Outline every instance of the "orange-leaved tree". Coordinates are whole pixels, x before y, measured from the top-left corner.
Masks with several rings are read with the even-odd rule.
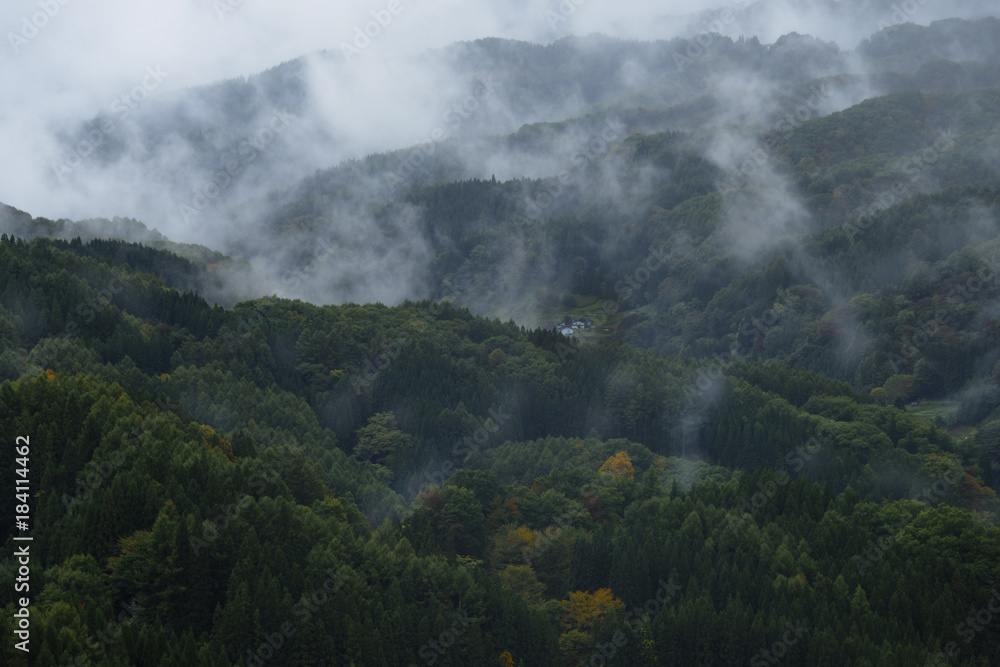
[[[616,454],[608,458],[599,470],[599,473],[610,473],[620,477],[625,477],[633,481],[635,471],[630,458],[625,451],[621,451]]]

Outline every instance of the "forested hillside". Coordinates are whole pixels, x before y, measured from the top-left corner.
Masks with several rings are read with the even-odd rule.
[[[604,651],[611,664],[736,664],[777,646],[800,664],[920,665],[929,653],[957,640],[954,625],[988,603],[1000,553],[990,456],[982,448],[834,380],[779,364],[735,363],[720,373],[609,341],[581,347],[554,333],[488,320],[444,304],[315,306],[272,298],[223,310],[112,260],[129,246],[113,242],[67,243],[2,238],[3,351],[0,402],[4,433],[29,435],[32,477],[32,663],[85,664],[505,664],[576,664]],[[960,664],[987,664],[995,656],[997,633],[987,626],[962,651]],[[12,632],[15,561],[5,561],[5,623]],[[1,468],[5,487],[12,488],[16,454],[7,447]],[[170,268],[183,260],[151,249],[149,266]],[[19,652],[5,645],[5,663],[21,665]],[[5,505],[3,526],[14,525],[13,506]]]

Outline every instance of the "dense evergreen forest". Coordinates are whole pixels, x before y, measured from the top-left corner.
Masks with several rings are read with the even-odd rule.
[[[784,652],[798,664],[913,665],[951,644],[962,649],[956,664],[991,664],[999,637],[991,626],[956,632],[955,627],[987,605],[1000,573],[1000,538],[990,453],[972,440],[956,441],[938,426],[838,381],[781,363],[737,362],[711,373],[689,359],[659,355],[611,341],[580,346],[555,333],[479,317],[445,304],[315,306],[267,298],[224,310],[113,259],[130,252],[125,242],[67,243],[1,238],[3,312],[0,400],[4,433],[29,435],[32,485],[32,664],[575,664],[606,656],[610,664],[734,664]],[[13,634],[15,560],[4,561],[5,626]],[[17,454],[4,448],[4,488],[13,488]],[[183,261],[162,251],[148,251],[149,265],[168,268]],[[14,525],[14,507],[6,504],[2,525]],[[7,644],[5,664],[23,659]]]
[[[887,667],[1000,665],[1000,498],[1000,156],[1000,57],[997,18],[902,25],[863,41],[853,53],[795,32],[765,46],[755,38],[717,38],[703,57],[680,59],[692,40],[640,43],[599,37],[558,39],[546,46],[496,39],[463,42],[430,57],[462,72],[494,71],[516,129],[348,160],[209,214],[241,231],[223,251],[172,242],[137,219],[50,220],[0,206],[0,488],[14,490],[0,509],[0,665],[300,666],[805,665]],[[139,113],[151,153],[174,131],[195,137],[194,161],[212,168],[209,145],[240,137],[262,107],[283,103],[298,115],[310,106],[305,62],[292,61],[259,75],[189,91],[216,128],[197,132],[181,98]],[[358,293],[394,265],[418,264],[425,297],[353,303],[327,296]],[[730,68],[776,96],[756,115],[720,94],[715,75]],[[655,74],[639,88],[621,82],[622,67],[637,62]],[[262,157],[249,183],[266,180],[267,165],[293,155],[290,144]],[[128,153],[125,137],[97,151],[92,161],[109,165]],[[522,176],[497,178],[490,169],[522,161]],[[265,263],[281,288],[258,290]],[[30,627],[30,652],[16,647],[24,627]]]

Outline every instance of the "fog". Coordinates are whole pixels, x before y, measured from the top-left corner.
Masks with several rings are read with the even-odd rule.
[[[352,187],[351,206],[324,211],[298,228],[275,230],[269,212],[293,200],[289,193],[314,172],[374,154],[422,146],[421,162],[449,153],[455,178],[550,178],[574,168],[574,158],[601,133],[584,123],[569,123],[538,145],[515,139],[526,125],[603,113],[627,103],[665,109],[708,93],[717,101],[713,117],[698,122],[715,129],[705,154],[726,173],[734,174],[760,151],[758,135],[804,103],[811,117],[842,109],[878,92],[867,84],[865,68],[851,52],[864,38],[892,33],[904,20],[923,25],[945,16],[979,17],[991,3],[765,0],[601,3],[589,0],[460,1],[266,4],[257,0],[181,0],[170,4],[114,0],[93,6],[67,0],[15,0],[0,8],[6,42],[0,74],[1,202],[49,219],[130,216],[178,242],[202,244],[249,259],[256,268],[239,292],[297,296],[321,303],[376,300],[390,303],[438,294],[430,269],[435,250],[418,230],[420,211],[394,199],[393,178],[407,188],[427,175],[405,166],[413,152],[390,158],[390,175],[367,172]],[[863,76],[791,103],[787,83],[725,70],[712,71],[713,39],[755,37],[767,45],[793,31],[829,42],[814,49],[816,62],[790,64],[796,82],[846,72]],[[749,260],[776,237],[807,231],[810,223],[793,188],[766,159],[753,172],[760,191],[733,199],[720,237]],[[584,60],[597,69],[617,43],[597,38],[563,42],[596,33],[622,40],[694,39],[672,50],[676,72],[635,55],[580,80],[560,79],[557,65],[540,74],[536,93],[530,68],[518,68],[518,56],[491,61],[483,47],[455,44],[491,37],[526,41],[511,48],[532,54],[543,45],[569,49],[568,62]],[[667,176],[648,170],[626,188],[621,175],[605,166],[601,197],[639,197]],[[498,263],[504,275],[517,276],[524,239],[514,238]],[[586,160],[596,164],[631,131],[660,127],[630,127]],[[510,278],[499,287],[513,303],[526,285]],[[532,289],[554,279],[547,271],[534,272]],[[774,50],[799,48],[797,38],[785,40]],[[392,218],[377,217],[391,204]],[[559,212],[559,201],[544,216]]]

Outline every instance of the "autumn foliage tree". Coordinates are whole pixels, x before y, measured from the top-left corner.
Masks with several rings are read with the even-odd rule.
[[[562,626],[566,632],[577,630],[590,634],[594,629],[607,614],[624,611],[624,603],[613,595],[610,588],[601,588],[594,592],[578,591],[569,592],[568,599],[562,602],[563,610]]]
[[[608,458],[598,471],[601,473],[607,473],[633,480],[635,471],[629,455],[624,451],[619,451],[618,453]]]
[[[594,630],[608,614],[624,611],[624,602],[614,597],[610,588],[600,588],[596,592],[576,591],[570,592],[567,599],[562,602],[563,611],[562,624],[563,631],[559,639],[560,649],[568,664],[575,664],[585,657],[591,645]]]

